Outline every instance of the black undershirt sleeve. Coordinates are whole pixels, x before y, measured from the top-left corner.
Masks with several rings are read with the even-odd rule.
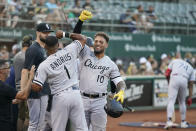
[[[81,34],[82,27],[83,23],[83,21],[79,20],[78,20],[77,24],[76,24],[74,29],[73,32],[74,33]]]

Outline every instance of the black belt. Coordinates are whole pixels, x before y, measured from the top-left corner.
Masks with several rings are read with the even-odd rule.
[[[104,96],[108,95],[107,94],[107,93],[94,94],[93,94],[81,93],[82,95],[90,98],[98,98]]]

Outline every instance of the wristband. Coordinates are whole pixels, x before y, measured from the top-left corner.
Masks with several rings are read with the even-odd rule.
[[[63,32],[63,37],[71,38],[70,37],[70,33],[66,32]]]
[[[65,37],[70,38],[70,33],[66,32],[65,35]]]

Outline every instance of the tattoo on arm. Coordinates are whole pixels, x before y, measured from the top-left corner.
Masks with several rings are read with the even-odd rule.
[[[126,89],[126,86],[125,81],[120,81],[117,85],[117,91],[118,93],[121,89],[124,90]]]

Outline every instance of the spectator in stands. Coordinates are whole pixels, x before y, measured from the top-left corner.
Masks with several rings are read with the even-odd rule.
[[[20,50],[21,49],[19,44],[14,44],[12,47],[12,52],[10,54],[10,59],[12,59]]]
[[[139,60],[140,65],[139,68],[138,74],[141,75],[153,75],[154,74],[152,70],[152,67],[150,68],[149,64],[146,63],[148,63],[146,58],[145,57],[141,57]]]
[[[145,57],[146,61],[146,67],[148,72],[152,72],[153,70],[152,69],[151,60],[150,62],[151,59],[148,55],[147,60]]]
[[[151,4],[146,12],[148,17],[148,21],[150,22],[154,22],[157,18],[156,14],[155,16],[154,8]]]
[[[148,56],[147,59],[147,66],[148,64],[147,68],[149,65],[149,70],[148,68],[149,72],[151,70],[155,73],[157,73],[158,66],[158,62],[155,60],[153,55],[152,54]],[[150,68],[150,66],[151,66],[151,67]]]
[[[31,3],[24,3],[23,8],[23,10],[25,10],[26,14],[23,15],[26,15],[25,18],[31,20],[32,20],[34,15],[35,15],[35,8],[37,8],[38,4],[37,6],[37,1],[36,0],[32,0]],[[24,8],[25,8],[26,9],[24,9]]]
[[[34,13],[35,11],[35,15],[34,19],[37,23],[35,24],[43,23],[41,22],[45,21],[46,17],[47,17],[48,9],[45,4],[45,0],[39,0],[36,7]]]
[[[66,0],[61,0],[57,3],[59,3],[58,5],[60,13],[59,11],[59,13],[61,17],[61,20],[66,21],[67,25],[68,24],[67,28],[70,29],[70,28],[72,29],[74,28],[76,23],[78,19],[78,17],[76,17],[73,11],[75,9],[73,9],[68,5],[67,4]]]
[[[91,4],[91,0],[85,0],[85,4],[83,5],[83,9],[84,9],[88,10],[92,12],[94,10],[94,6]]]
[[[148,22],[147,17],[147,16],[144,11],[143,8],[142,4],[141,6],[140,4],[134,12],[133,17],[136,22],[137,28],[144,31],[145,32],[149,32],[150,30],[153,26],[154,25],[150,22]]]
[[[76,17],[79,17],[80,14],[83,9],[80,4],[80,0],[75,0],[75,2],[73,3],[75,3],[73,7],[73,12]]]
[[[0,59],[8,60],[9,58],[9,54],[8,50],[6,46],[2,46],[0,49]]]
[[[49,1],[45,3],[47,4],[45,4],[47,8],[48,8],[50,13],[51,13],[56,9],[58,8],[57,4],[55,0],[49,0]]]
[[[13,28],[17,25],[19,18],[19,17],[21,14],[22,6],[20,2],[20,0],[10,0],[8,4],[9,4],[9,5],[8,9],[9,7],[10,19],[13,19],[13,21],[11,25],[12,29]]]
[[[57,4],[55,0],[50,0],[50,2],[47,2],[46,5],[48,7],[49,11],[47,18],[46,16],[46,21],[50,22],[51,21],[52,21],[57,24],[53,24],[52,26],[53,30],[54,28],[55,30],[59,23],[63,20],[62,11],[58,9],[62,8],[60,7],[63,6],[63,3],[65,3],[65,0],[61,0],[60,3],[61,1],[62,5]]]
[[[117,59],[116,61],[116,65],[117,65],[121,75],[125,75],[125,73],[123,67],[123,61],[121,59]]]
[[[140,75],[146,75],[147,73],[146,61],[147,61],[145,57],[141,57],[139,60],[139,65],[140,63],[138,73]]]
[[[161,56],[161,60],[159,70],[160,70],[160,74],[164,75],[165,72],[168,66],[169,62],[169,60],[167,54],[163,53]]]
[[[130,9],[126,9],[128,10],[124,13],[120,15],[120,23],[122,24],[126,24],[130,26],[129,28],[130,32],[134,33],[136,30],[136,26],[135,28],[136,24],[135,21],[132,20],[131,11]]]
[[[136,65],[134,61],[133,63],[132,60],[129,64],[128,68],[127,69],[127,75],[137,75],[138,74],[138,70]]]
[[[6,0],[0,0],[1,5],[0,6],[0,18],[7,18],[7,14],[8,12],[6,6]],[[4,20],[0,20],[0,26],[5,26],[7,22]]]

